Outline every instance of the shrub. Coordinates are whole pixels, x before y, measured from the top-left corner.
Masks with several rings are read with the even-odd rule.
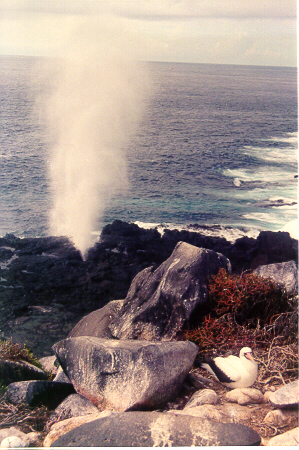
[[[22,360],[30,363],[34,365],[39,368],[43,368],[37,358],[33,355],[31,350],[26,347],[26,345],[21,345],[17,343],[13,343],[11,339],[7,340],[0,340],[0,358],[4,360],[4,359],[14,361]]]
[[[204,316],[200,315],[192,318],[191,329],[185,331],[183,338],[194,342],[199,345],[201,354],[216,348],[218,351],[230,349],[234,347],[239,349],[243,346],[266,348],[274,337],[280,336],[285,343],[294,342],[297,337],[297,312],[296,305],[292,305],[282,289],[272,281],[251,273],[244,273],[240,275],[231,275],[223,269],[220,269],[217,275],[211,277],[208,284],[209,294],[209,304]]]
[[[288,307],[287,297],[284,293],[283,289],[276,284],[270,279],[266,279],[252,273],[244,273],[241,275],[231,275],[223,269],[220,269],[217,275],[210,278],[209,283],[209,297],[210,307],[218,318],[226,313],[233,313],[238,322],[248,324],[248,321],[252,321],[256,325],[257,319],[260,324],[268,323],[272,316],[285,311]]]

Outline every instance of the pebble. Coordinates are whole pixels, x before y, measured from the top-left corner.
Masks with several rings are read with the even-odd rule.
[[[0,448],[23,448],[28,447],[28,441],[21,438],[17,436],[8,436],[10,437],[6,437],[5,439],[1,441]]]
[[[17,428],[15,427],[8,427],[10,428],[5,428],[1,430],[0,431],[0,444],[1,442],[0,448],[4,448],[8,445],[10,441],[6,440],[12,438],[17,438],[25,444],[21,446],[23,447],[29,446],[31,442],[30,437],[28,436]],[[14,444],[17,444],[17,440],[12,441],[16,443]],[[2,445],[3,441],[5,443]],[[9,448],[13,448],[11,447],[6,447]]]
[[[248,407],[239,405],[237,404],[228,404],[230,403],[222,405],[221,410],[230,422],[238,423],[239,421],[250,420],[251,416],[251,413]]]

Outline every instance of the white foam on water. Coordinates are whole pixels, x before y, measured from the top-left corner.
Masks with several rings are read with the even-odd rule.
[[[285,231],[289,232],[290,236],[295,239],[298,239],[298,228],[299,224],[298,223],[298,219],[296,219],[289,222],[280,230],[277,231]]]
[[[186,231],[198,233],[207,236],[225,238],[228,242],[234,243],[238,239],[245,236],[255,238],[258,236],[261,230],[257,227],[249,227],[245,225],[241,227],[233,227],[222,225],[206,225],[208,226],[198,225],[175,224],[165,223],[151,223],[147,222],[136,221],[133,222],[141,228],[146,229],[156,229],[163,237],[163,235],[167,229],[170,230]]]

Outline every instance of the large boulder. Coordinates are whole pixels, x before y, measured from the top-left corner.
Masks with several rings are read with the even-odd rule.
[[[119,312],[123,304],[124,300],[115,300],[110,302],[102,308],[94,311],[81,319],[75,327],[73,328],[68,337],[89,336],[104,338],[111,338],[112,336],[111,332],[108,327],[110,323],[116,316]]]
[[[193,246],[184,242],[179,242],[170,257],[155,270],[151,267],[145,269],[134,278],[126,298],[118,316],[108,325],[114,337],[121,339],[173,340],[189,319],[193,311],[208,301],[208,290],[207,285],[208,277],[217,274],[220,268],[224,268],[230,271],[231,267],[228,259],[222,255],[213,251]]]
[[[122,411],[137,409],[151,409],[162,406],[174,397],[178,392],[183,382],[191,368],[199,348],[192,342],[154,342],[131,340],[109,340],[93,337],[81,336],[83,337],[69,338],[59,342],[52,347],[62,367],[67,374],[77,392],[82,395],[101,408]]]
[[[269,278],[278,284],[284,287],[288,295],[292,295],[298,293],[298,269],[294,260],[291,261],[260,266],[253,272],[264,278]]]
[[[244,425],[231,423],[216,423],[209,420],[187,415],[180,415],[158,412],[123,412],[103,417],[82,425],[70,431],[57,439],[51,446],[56,447],[151,447],[167,447],[218,446],[233,446],[260,445],[261,437],[252,429]]]

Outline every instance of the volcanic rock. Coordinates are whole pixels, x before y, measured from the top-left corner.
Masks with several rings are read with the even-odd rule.
[[[272,279],[276,283],[281,285],[285,288],[287,295],[292,295],[298,293],[298,269],[296,265],[295,261],[290,261],[286,262],[260,266],[253,272],[264,278],[268,278]]]
[[[112,336],[111,332],[108,327],[112,320],[118,315],[121,308],[123,306],[124,300],[116,300],[110,302],[102,308],[94,311],[81,319],[75,327],[73,328],[68,337],[89,336],[104,338],[111,338]]]
[[[111,411],[103,411],[96,414],[86,414],[88,415],[74,417],[57,422],[56,422],[50,427],[50,431],[45,438],[43,443],[43,447],[50,447],[53,442],[54,442],[61,436],[85,423],[93,421],[99,418],[105,417],[114,413]]]
[[[123,339],[170,340],[175,338],[177,334],[189,320],[192,313],[196,309],[207,302],[208,298],[207,280],[209,276],[217,274],[220,268],[231,269],[229,260],[222,255],[211,250],[201,249],[183,242],[179,242],[170,257],[155,270],[151,267],[141,272],[134,278],[126,298],[117,318],[112,321],[109,327],[115,337]]]
[[[125,412],[112,414],[107,417],[98,419],[80,426],[63,435],[52,444],[53,447],[155,447],[167,446],[169,447],[211,446],[259,445],[261,441],[260,436],[253,430],[243,425],[237,424],[225,424],[217,423],[204,419],[200,420],[196,417],[156,412]]]
[[[83,416],[89,414],[98,414],[99,412],[96,406],[84,397],[78,394],[71,394],[60,403],[58,407],[54,410],[49,419],[50,423],[54,419],[61,421],[73,417]]]
[[[178,392],[183,382],[191,368],[199,348],[192,342],[156,342],[124,340],[110,340],[93,337],[81,336],[83,337],[69,338],[59,342],[52,347],[63,369],[67,374],[76,391],[103,409],[111,409],[122,411],[137,409],[152,409],[163,405],[172,399]]]
[[[6,391],[6,396],[9,401],[14,404],[19,404],[24,403],[32,407],[41,404],[45,405],[50,409],[54,409],[70,394],[74,393],[74,389],[71,384],[39,380],[37,381],[23,381],[12,383],[9,385]]]
[[[19,381],[34,380],[47,380],[47,375],[44,371],[33,365],[25,361],[18,360],[20,361],[2,360],[0,357],[0,380],[6,385],[15,382]]]

